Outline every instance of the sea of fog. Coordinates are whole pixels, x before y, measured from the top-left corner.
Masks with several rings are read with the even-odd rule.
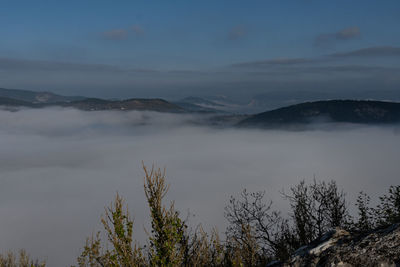
[[[101,228],[99,218],[117,191],[124,197],[135,220],[135,237],[142,243],[146,236],[143,229],[148,227],[148,215],[143,188],[143,172],[141,162],[167,168],[167,182],[171,184],[167,198],[168,202],[173,200],[184,218],[190,213],[189,220],[192,225],[202,223],[207,230],[216,225],[222,234],[225,226],[224,209],[231,195],[237,195],[242,189],[255,190],[265,190],[267,197],[273,200],[275,209],[287,210],[287,203],[278,193],[303,179],[337,180],[339,186],[345,190],[350,201],[355,199],[357,192],[362,190],[375,197],[385,192],[389,185],[399,183],[399,172],[400,137],[397,127],[363,127],[335,125],[304,131],[225,129],[197,126],[193,122],[200,118],[192,115],[164,114],[152,112],[113,112],[109,111],[87,112],[70,109],[53,108],[49,109],[24,109],[15,112],[0,110],[0,252],[24,248],[32,255],[41,259],[46,259],[50,266],[66,266],[74,264],[87,237]]]

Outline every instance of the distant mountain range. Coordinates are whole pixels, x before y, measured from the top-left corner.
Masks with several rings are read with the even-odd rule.
[[[37,92],[24,90],[6,89],[0,89],[0,105],[5,106],[17,107],[17,106],[21,107],[40,108],[52,106],[73,107],[82,110],[90,111],[97,110],[148,110],[164,112],[184,112],[185,110],[181,107],[161,99],[138,99],[116,100],[108,100],[96,98],[87,98],[79,96],[64,96],[46,92]]]
[[[49,103],[68,102],[81,100],[86,98],[85,97],[79,96],[65,96],[59,95],[49,92],[39,92],[24,90],[10,89],[0,88],[0,97],[13,99],[37,104],[40,103]]]
[[[51,106],[70,107],[86,111],[105,110],[146,110],[162,112],[185,113],[205,113],[210,115],[199,123],[217,126],[229,126],[236,125],[240,127],[277,128],[296,126],[302,126],[316,122],[337,122],[371,124],[400,123],[400,102],[394,102],[363,100],[328,100],[300,103],[252,115],[245,115],[239,112],[241,106],[235,104],[224,98],[211,99],[196,97],[188,97],[176,102],[171,102],[161,99],[149,99],[137,98],[122,100],[109,100],[97,98],[87,98],[79,96],[63,96],[48,92],[37,92],[24,90],[0,89],[0,105],[13,109],[17,107],[42,108]]]
[[[236,114],[255,114],[280,108],[307,102],[312,102],[329,100],[342,99],[386,101],[393,101],[400,102],[400,90],[385,90],[355,91],[351,90],[347,91],[343,90],[331,91],[316,91],[300,90],[286,91],[272,90],[264,93],[255,95],[250,98],[246,97],[238,98],[240,97],[231,98],[220,96],[187,97],[175,103],[189,110],[209,112],[226,112]]]
[[[205,113],[237,113],[235,114],[242,113],[246,113],[248,110],[247,106],[245,105],[238,104],[222,96],[195,97],[191,96],[192,97],[187,97],[172,103],[174,103],[184,108],[188,111],[198,112]]]
[[[206,99],[198,97],[189,97],[173,102],[173,103],[183,108],[188,111],[204,113],[216,113],[220,111],[217,108],[221,106]]]
[[[273,90],[253,96],[247,106],[250,113],[256,113],[302,103],[307,102],[311,102],[327,100],[344,99],[386,101],[393,101],[400,102],[400,90],[381,90],[323,90],[319,91],[303,90],[283,91]]]
[[[328,101],[324,101],[308,102],[277,109],[250,116],[237,124],[239,127],[257,127],[266,128],[285,127],[289,125],[300,125],[309,124],[315,122],[338,122],[351,123],[374,124],[396,123],[400,122],[400,103],[380,101],[343,100],[332,100]]]
[[[184,112],[185,110],[181,107],[162,99],[141,99],[137,98],[124,100],[107,100],[95,98],[87,98],[87,99],[65,103],[59,103],[59,105],[67,107],[73,107],[82,110],[92,111],[95,110],[147,110],[163,112]]]

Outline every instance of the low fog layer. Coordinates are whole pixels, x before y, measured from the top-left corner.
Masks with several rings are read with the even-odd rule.
[[[135,221],[135,237],[142,242],[145,237],[143,229],[148,223],[148,214],[143,188],[142,160],[148,165],[154,163],[160,167],[167,167],[167,180],[171,185],[167,200],[174,200],[178,209],[186,216],[189,210],[191,224],[203,223],[207,230],[216,225],[222,233],[225,225],[223,214],[230,195],[236,195],[244,188],[251,190],[265,190],[277,209],[287,209],[286,203],[280,196],[279,191],[297,183],[304,178],[310,182],[314,176],[322,180],[335,179],[348,194],[349,200],[354,200],[358,191],[363,190],[375,197],[385,191],[389,185],[398,183],[400,140],[397,127],[342,127],[296,132],[235,129],[215,129],[195,125],[191,122],[199,118],[186,115],[163,114],[150,112],[84,112],[72,109],[28,109],[15,112],[0,110],[0,251],[23,248],[36,257],[47,259],[51,266],[73,264],[81,249],[87,236],[101,228],[99,218],[117,191],[125,197]]]

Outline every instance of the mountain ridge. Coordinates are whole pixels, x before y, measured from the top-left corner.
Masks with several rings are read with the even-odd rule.
[[[84,99],[86,97],[80,96],[65,96],[56,94],[51,92],[43,91],[37,91],[39,92],[34,91],[18,89],[12,89],[0,88],[0,97],[3,97],[23,101],[34,103],[47,103],[68,102],[75,101]]]
[[[87,98],[79,96],[63,96],[48,92],[37,92],[25,90],[0,88],[0,106],[18,107],[41,108],[54,106],[69,107],[87,111],[104,110],[147,110],[163,112],[184,112],[184,108],[159,98],[146,99],[144,98],[133,98],[122,100],[109,100],[98,98]]]
[[[400,122],[400,103],[396,102],[365,100],[321,100],[323,101],[306,102],[256,114],[239,122],[236,126],[243,127],[252,127],[271,128],[297,124],[301,125],[308,124],[318,121],[323,122],[359,123],[364,124],[380,124]]]

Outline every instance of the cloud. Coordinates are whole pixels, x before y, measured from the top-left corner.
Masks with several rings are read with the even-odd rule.
[[[357,26],[353,27],[346,28],[342,30],[335,33],[335,36],[337,40],[347,40],[359,37],[360,35],[360,31],[359,27],[355,27]]]
[[[361,49],[350,51],[351,52],[335,53],[328,56],[340,58],[361,57],[383,57],[400,56],[400,47],[384,46],[378,46],[376,47],[363,48]]]
[[[102,35],[103,39],[119,41],[128,39],[129,35],[132,33],[136,36],[141,36],[145,34],[145,32],[143,28],[139,25],[134,25],[127,29],[115,29],[108,31],[103,32]]]
[[[103,38],[107,40],[123,40],[127,39],[128,35],[128,32],[124,29],[114,29],[112,30],[103,32],[102,35]]]
[[[230,30],[228,34],[228,40],[238,40],[243,38],[248,34],[248,30],[242,25],[237,25]]]
[[[62,62],[52,61],[30,60],[10,58],[0,58],[0,71],[39,71],[62,72],[80,72],[84,73],[86,72],[90,72],[105,73],[103,72],[112,73],[159,73],[160,71],[155,69],[139,68],[121,68],[116,66],[104,64],[90,64],[80,63]]]
[[[334,65],[332,66],[318,66],[295,68],[286,70],[286,75],[292,73],[292,75],[296,75],[317,74],[325,76],[326,78],[333,77],[339,77],[343,78],[349,76],[353,76],[355,75],[367,78],[371,75],[378,75],[381,77],[386,77],[396,75],[396,76],[400,74],[400,68],[385,67],[377,66],[350,65]]]
[[[385,191],[389,185],[398,183],[400,139],[395,128],[377,128],[373,127],[318,130],[299,132],[223,129],[195,126],[190,122],[198,118],[190,115],[149,112],[85,112],[72,109],[24,109],[16,112],[0,111],[0,181],[0,251],[23,248],[36,257],[47,259],[47,263],[52,266],[71,266],[79,254],[87,236],[101,228],[99,221],[100,216],[117,191],[124,197],[135,220],[134,237],[142,241],[146,238],[143,227],[149,229],[148,212],[143,191],[143,173],[140,166],[143,159],[146,164],[156,163],[160,167],[167,167],[167,182],[171,184],[167,201],[174,200],[177,208],[185,217],[187,209],[196,215],[189,221],[194,225],[200,222],[204,223],[207,230],[216,225],[222,234],[226,223],[223,214],[230,195],[239,193],[243,189],[267,191],[267,197],[274,200],[274,207],[281,209],[288,208],[278,191],[287,189],[304,178],[310,181],[314,175],[319,179],[326,180],[335,179],[340,187],[344,188],[353,204],[355,195],[362,190],[375,197]]]
[[[337,84],[338,88],[332,88],[332,90],[336,90],[339,96],[344,83],[348,87],[354,86],[358,84],[360,79],[366,79],[362,82],[367,84],[367,80],[372,78],[376,81],[381,83],[389,78],[400,76],[400,67],[371,66],[351,64],[337,64],[335,61],[335,64],[320,64],[316,65],[312,64],[286,65],[288,66],[281,65],[268,68],[265,66],[254,66],[252,65],[244,67],[237,72],[236,75],[246,75],[253,78],[254,81],[265,79],[263,87],[268,87],[268,83],[267,79],[272,79],[286,84],[285,87],[289,92],[295,88],[300,86],[306,80],[315,81],[315,84],[308,85],[311,87],[319,91],[323,91],[316,82],[324,82],[328,83],[334,79]],[[348,81],[349,77],[354,79],[352,81]],[[368,87],[372,87],[372,85],[368,85]],[[297,83],[299,85],[292,85]]]
[[[281,58],[260,60],[256,61],[242,62],[231,64],[230,67],[254,69],[262,69],[270,67],[288,66],[299,67],[305,65],[312,65],[329,68],[330,67],[334,68],[336,67],[344,69],[345,66],[325,66],[328,64],[336,64],[342,60],[354,58],[371,57],[391,57],[400,56],[400,47],[384,46],[379,46],[375,47],[371,47],[354,50],[346,52],[336,53],[329,54],[311,58]],[[388,70],[393,68],[387,67],[387,68],[380,66],[381,67],[367,66],[358,66],[354,65],[349,65],[349,69],[379,69],[383,70],[386,69]]]
[[[144,29],[139,25],[133,25],[131,28],[132,31],[138,36],[144,35],[145,33]]]
[[[102,64],[87,64],[79,63],[57,62],[51,61],[31,60],[8,58],[0,58],[0,70],[4,70],[31,71],[69,71],[84,72],[88,71],[93,72],[120,72],[123,70],[114,66]]]
[[[230,66],[235,67],[248,67],[252,68],[252,67],[256,68],[260,68],[269,66],[288,65],[295,65],[313,63],[318,61],[317,59],[307,58],[275,58],[277,59],[272,59],[257,61],[244,62],[240,63],[233,64]]]
[[[323,66],[308,66],[290,67],[283,69],[285,70],[280,70],[282,74],[288,75],[290,74],[294,75],[295,74],[299,74],[297,75],[308,73],[321,74],[330,75],[333,73],[341,73],[346,74],[355,73],[360,74],[383,73],[393,73],[394,71],[399,74],[400,69],[398,68],[387,67],[375,66],[353,65],[327,65]]]
[[[318,47],[329,47],[340,41],[344,41],[351,40],[357,38],[361,36],[361,33],[359,27],[355,26],[354,27],[350,27],[346,28],[334,33],[326,33],[317,35],[314,41],[314,45]]]
[[[67,62],[60,62],[6,58],[0,58],[0,74],[1,86],[7,88],[19,88],[31,90],[45,90],[67,95],[80,94],[109,98],[150,97],[160,97],[170,99],[178,99],[191,95],[207,95],[224,94],[234,98],[240,102],[250,98],[252,94],[257,94],[266,90],[279,88],[288,91],[307,88],[318,91],[329,90],[341,91],[342,87],[352,91],[364,88],[368,90],[389,90],[398,89],[400,84],[399,73],[400,63],[396,62],[396,56],[400,55],[400,47],[381,46],[383,47],[369,47],[357,50],[311,57],[280,58],[262,59],[253,61],[237,62],[228,66],[219,68],[197,70],[183,69],[148,69],[139,65],[131,68],[102,64],[90,64]],[[366,57],[384,57],[378,60]]]

